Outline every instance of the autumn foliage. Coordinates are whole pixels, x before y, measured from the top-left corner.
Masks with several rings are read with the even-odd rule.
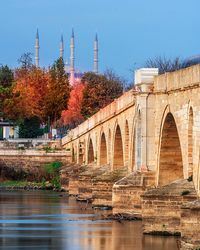
[[[102,75],[98,75],[91,72],[85,73],[81,80],[75,82],[73,86],[70,86],[68,76],[65,71],[63,59],[61,58],[55,61],[51,68],[47,69],[38,68],[33,65],[31,61],[30,54],[24,54],[20,59],[20,67],[12,71],[6,66],[0,68],[0,86],[1,108],[0,118],[3,119],[7,118],[21,125],[20,126],[21,135],[25,137],[35,137],[41,134],[41,124],[45,132],[50,126],[64,128],[64,131],[75,127],[89,117],[107,105],[123,93],[123,84],[116,76],[111,73]]]
[[[30,118],[36,116],[42,121],[45,120],[44,113],[44,98],[47,92],[48,84],[50,77],[48,73],[44,70],[37,68],[33,66],[29,69],[25,71],[21,69],[16,70],[15,79],[15,85],[13,89],[14,97],[14,102],[13,109],[15,116],[22,119],[26,118]]]
[[[81,107],[83,96],[83,92],[85,88],[85,86],[84,84],[80,82],[76,82],[73,87],[70,93],[70,96],[68,104],[68,109],[62,112],[62,120],[64,125],[68,125],[70,127],[74,127],[76,126],[84,120],[84,119],[81,113]]]

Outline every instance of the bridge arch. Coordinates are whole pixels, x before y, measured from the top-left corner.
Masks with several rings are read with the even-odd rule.
[[[108,162],[111,166],[112,149],[112,139],[111,134],[111,130],[109,127],[108,134],[108,139],[107,143],[108,149]]]
[[[88,144],[88,150],[87,154],[88,164],[93,163],[95,161],[94,150],[94,146],[91,138],[89,135]]]
[[[123,147],[123,143],[121,130],[119,124],[116,123],[115,129],[114,132],[113,149],[113,169],[120,168],[124,166],[124,160]]]
[[[137,117],[136,134],[136,162],[137,160],[136,165],[138,171],[141,167],[142,163],[142,124],[141,111],[139,107],[138,108]]]
[[[100,136],[100,165],[103,165],[107,164],[107,148],[106,137],[104,132],[102,132]]]
[[[174,117],[171,112],[167,109],[165,111],[166,113],[163,118],[163,120],[161,128],[160,141],[159,160],[158,181],[158,185],[161,186],[165,185],[175,180],[183,178],[183,165],[181,147],[176,123]]]
[[[72,163],[75,163],[76,159],[76,153],[75,146],[72,142],[72,147],[71,148],[72,152],[71,157],[72,155]]]
[[[130,163],[129,168],[130,172],[134,171],[135,169],[135,153],[136,155],[135,148],[135,134],[136,124],[135,117],[134,115],[133,123],[131,128],[130,145]]]
[[[124,140],[125,144],[124,151],[125,165],[128,166],[129,160],[129,125],[127,119],[125,122],[125,136]]]
[[[189,107],[188,122],[188,176],[191,176],[193,173],[193,110],[191,106]]]
[[[79,140],[78,143],[78,162],[79,164],[83,164],[84,160],[84,154],[85,140]]]

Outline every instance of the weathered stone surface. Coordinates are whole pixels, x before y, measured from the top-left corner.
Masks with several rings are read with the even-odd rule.
[[[114,171],[108,171],[104,173],[93,178],[92,183],[93,184],[92,195],[93,202],[91,203],[95,206],[107,206],[112,207],[112,190],[114,183],[122,178],[126,175],[127,175],[127,170],[123,168],[121,168]]]
[[[126,214],[130,216],[135,217],[141,218],[142,216],[142,207],[141,196],[147,188],[151,187],[154,185],[155,179],[155,175],[151,171],[144,173],[136,171],[136,172],[132,173],[126,177],[125,177],[114,184],[113,189],[112,203],[113,209],[113,214]]]
[[[109,170],[109,166],[107,165],[101,167],[97,167],[92,164],[91,164],[87,166],[87,170],[79,174],[78,189],[78,200],[86,201],[87,200],[92,201],[93,199],[93,179]]]
[[[67,191],[68,191],[69,195],[78,195],[79,193],[79,189],[78,191],[79,185],[79,176],[82,172],[86,171],[86,166],[82,166],[78,164],[68,163],[63,166],[60,172],[61,184],[63,188]]]
[[[167,232],[173,234],[181,233],[181,221],[180,223],[181,215],[181,207],[185,202],[193,201],[197,198],[197,194],[195,190],[193,182],[189,182],[188,180],[179,180],[167,185],[162,187],[149,190],[145,192],[142,196],[142,209],[143,231],[145,233],[156,233],[154,232],[160,233]]]
[[[200,247],[200,200],[195,200],[195,201],[187,203],[182,206],[181,213],[181,226],[182,244],[182,248],[180,248],[184,250],[189,249],[199,249]]]
[[[52,153],[48,153],[42,150],[0,150],[0,179],[3,180],[9,179],[16,180],[23,180],[25,179],[29,181],[42,181],[42,177],[43,179],[45,174],[44,171],[44,166],[48,163],[57,162],[55,161],[62,162],[64,165],[66,162],[66,152],[61,151],[61,152]]]

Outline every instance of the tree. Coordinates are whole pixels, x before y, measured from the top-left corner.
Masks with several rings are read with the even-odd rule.
[[[1,66],[0,69],[0,83],[1,87],[8,88],[10,88],[12,86],[13,82],[14,79],[12,70],[6,65],[5,66]]]
[[[32,61],[32,53],[28,52],[23,54],[22,54],[20,58],[18,60],[19,65],[20,63],[20,68],[24,70],[28,70],[29,69],[33,66]]]
[[[86,73],[85,73],[82,79],[82,82],[86,85],[83,94],[83,98],[81,108],[81,113],[85,119],[91,116],[110,103],[116,98],[118,98],[123,92],[123,83],[118,76],[105,74],[106,75],[98,75],[94,73],[90,72]]]
[[[80,83],[78,82],[74,84],[72,89],[70,93],[70,96],[68,104],[68,109],[62,112],[62,120],[64,125],[67,126],[72,129],[82,122],[84,119],[81,113],[81,105],[83,97],[83,93],[85,86],[83,83]]]
[[[19,137],[22,138],[35,138],[42,135],[43,133],[42,129],[40,129],[40,119],[38,117],[34,116],[30,118],[25,118],[19,125]]]
[[[7,112],[6,111],[7,103],[9,103],[12,99],[12,88],[14,80],[14,78],[12,70],[6,65],[4,66],[0,66],[0,105],[1,109],[0,110],[0,117],[5,119],[8,118]]]
[[[50,119],[51,124],[56,122],[56,120],[60,119],[62,111],[67,109],[67,105],[69,97],[70,91],[69,83],[67,74],[65,72],[64,66],[64,62],[62,58],[59,58],[53,65],[50,70],[50,78],[49,82],[46,97],[45,95],[44,106],[45,110],[44,111],[46,119],[48,116]]]
[[[179,57],[176,57],[171,59],[164,57],[159,56],[157,57],[148,59],[145,63],[145,67],[152,68],[158,68],[159,70],[159,74],[162,74],[166,72],[171,72],[184,68],[188,67],[195,64],[200,63],[190,60],[183,60]]]
[[[11,108],[9,112],[13,114],[13,119],[18,120],[30,119],[32,117],[38,117],[40,121],[45,121],[44,106],[44,99],[47,91],[47,87],[49,80],[49,75],[46,71],[41,69],[34,66],[32,66],[24,71],[24,68],[17,69],[16,74],[16,82],[13,91],[14,96],[13,99],[14,104]]]

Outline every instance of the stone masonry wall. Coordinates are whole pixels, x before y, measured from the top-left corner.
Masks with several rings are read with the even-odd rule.
[[[153,172],[149,171],[150,172],[143,173],[139,172],[135,172],[126,177],[119,181],[114,184],[113,189],[112,203],[113,209],[113,214],[123,214],[132,217],[142,218],[142,206],[141,195],[144,194],[145,190],[148,188],[153,186],[155,182],[155,175]]]
[[[149,234],[147,233],[164,234],[176,234],[181,232],[181,226],[180,222],[181,214],[181,208],[183,204],[192,201],[196,200],[197,195],[194,187],[193,182],[189,182],[186,180],[180,180],[172,183],[163,187],[150,190],[146,192],[142,197],[143,199],[142,204],[142,208],[143,232]]]
[[[183,250],[200,249],[200,200],[196,200],[196,201],[189,203],[186,204],[182,207],[181,212],[181,225],[182,247],[181,249]]]
[[[45,164],[58,161],[63,163],[65,164],[67,160],[66,154],[67,153],[62,151],[53,153],[48,153],[44,151],[32,150],[1,150],[0,153],[0,176],[2,180],[7,179],[22,179],[26,177],[32,179],[32,178],[36,179],[41,177],[42,168]]]

